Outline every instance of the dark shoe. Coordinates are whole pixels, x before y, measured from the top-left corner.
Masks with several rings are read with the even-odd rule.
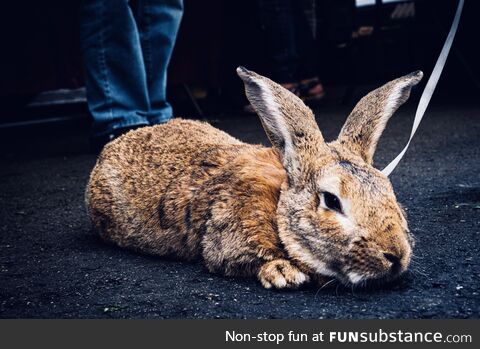
[[[299,85],[300,97],[306,102],[315,102],[321,100],[325,96],[325,92],[323,86],[320,82],[318,78],[309,79],[302,81]]]

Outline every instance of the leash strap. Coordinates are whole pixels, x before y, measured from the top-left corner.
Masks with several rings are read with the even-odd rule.
[[[464,4],[464,0],[459,0],[459,1],[454,19],[448,35],[431,75],[422,94],[416,111],[412,129],[409,140],[404,148],[397,157],[386,166],[381,172],[387,176],[391,174],[403,157],[406,152],[415,133],[424,115],[442,72],[444,67],[450,50],[456,33]]]

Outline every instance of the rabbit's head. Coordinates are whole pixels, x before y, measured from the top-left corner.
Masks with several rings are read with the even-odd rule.
[[[408,99],[411,88],[421,80],[423,73],[418,71],[392,81],[373,91],[361,99],[347,119],[337,139],[329,143],[325,142],[311,111],[299,98],[271,80],[240,67],[236,71],[245,83],[246,95],[259,116],[270,141],[278,150],[288,178],[282,187],[277,210],[277,221],[280,238],[290,257],[309,267],[314,273],[334,277],[345,283],[358,284],[370,280],[389,280],[399,275],[409,267],[414,241],[409,230],[404,212],[397,201],[389,179],[372,165],[375,148],[388,120],[400,105]]]

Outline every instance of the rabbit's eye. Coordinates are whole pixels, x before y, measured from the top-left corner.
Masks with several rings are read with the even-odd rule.
[[[323,195],[325,206],[330,209],[336,211],[340,213],[343,213],[341,203],[338,197],[328,192],[323,192]]]

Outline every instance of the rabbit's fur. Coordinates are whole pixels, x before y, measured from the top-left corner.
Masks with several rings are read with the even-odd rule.
[[[205,123],[176,119],[166,124],[135,130],[113,141],[104,148],[91,174],[86,193],[87,207],[94,226],[104,239],[120,246],[155,255],[176,257],[187,260],[202,259],[210,271],[230,275],[256,276],[265,288],[293,288],[313,279],[334,277],[345,283],[358,284],[371,279],[391,279],[408,268],[413,243],[404,214],[396,199],[389,179],[371,165],[377,142],[390,116],[408,98],[411,87],[420,81],[422,73],[416,72],[390,82],[364,97],[349,116],[337,140],[326,144],[311,112],[299,98],[269,79],[240,67],[237,71],[244,82],[247,96],[260,117],[273,148],[246,144]],[[339,207],[331,203],[336,196]]]

